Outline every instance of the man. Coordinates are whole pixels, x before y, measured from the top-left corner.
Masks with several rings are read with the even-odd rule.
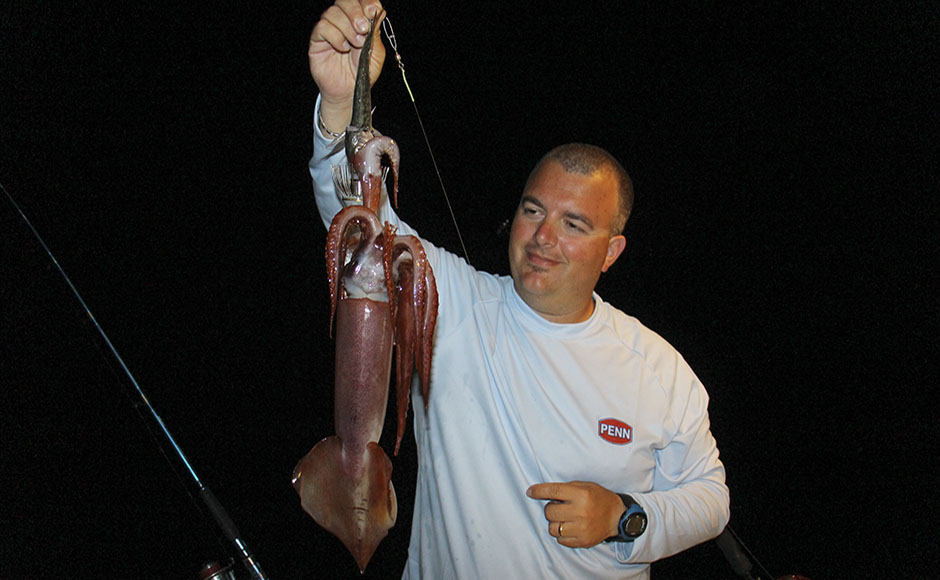
[[[414,413],[419,466],[414,519],[405,578],[648,578],[649,563],[716,536],[728,521],[729,503],[723,468],[708,424],[706,392],[680,355],[660,337],[604,301],[593,291],[600,274],[613,265],[626,246],[622,231],[632,204],[632,187],[626,173],[610,155],[596,147],[574,144],[551,150],[530,174],[512,225],[509,247],[511,278],[476,271],[466,261],[422,239],[439,286],[440,308],[435,334],[429,411]],[[372,17],[385,17],[376,0],[336,0],[313,29],[309,53],[311,72],[320,90],[311,169],[320,216],[327,226],[341,207],[331,181],[330,164],[345,162],[329,145],[349,125],[356,65]],[[373,44],[372,83],[379,77],[385,53],[378,34]],[[418,235],[397,217],[384,200],[379,217],[398,226],[400,233]],[[415,409],[422,409],[424,401],[416,390]]]

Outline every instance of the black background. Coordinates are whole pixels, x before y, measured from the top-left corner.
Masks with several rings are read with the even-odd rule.
[[[938,13],[933,3],[602,3],[388,3],[401,53],[471,261],[483,270],[508,272],[499,225],[510,216],[529,168],[546,149],[577,139],[605,146],[621,159],[636,182],[637,202],[627,230],[628,250],[598,288],[601,295],[659,332],[682,352],[710,391],[712,427],[728,471],[734,528],[773,575],[800,572],[812,578],[927,578],[937,571],[938,184]],[[204,482],[215,491],[272,579],[360,577],[345,549],[304,514],[288,481],[294,464],[316,441],[332,432],[332,345],[327,336],[328,297],[322,257],[324,240],[307,173],[315,88],[306,66],[306,39],[325,4],[164,3],[3,3],[0,43],[0,179],[39,230]],[[61,277],[10,202],[0,201],[0,363],[2,425],[0,578],[105,577],[195,578],[202,561],[228,558],[228,547],[190,498],[178,460],[165,461],[135,410],[134,390]],[[373,94],[376,126],[399,141],[402,152],[400,213],[430,240],[462,252],[407,93],[391,56]],[[399,577],[406,554],[415,469],[413,438],[394,462],[401,517],[366,571],[365,578]],[[653,566],[656,578],[731,578],[731,571],[709,542]],[[513,533],[494,521],[491,533]]]

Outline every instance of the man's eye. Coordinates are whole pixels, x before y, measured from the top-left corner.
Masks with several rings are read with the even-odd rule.
[[[565,222],[568,228],[578,232],[583,232],[585,231],[580,225],[570,221]]]

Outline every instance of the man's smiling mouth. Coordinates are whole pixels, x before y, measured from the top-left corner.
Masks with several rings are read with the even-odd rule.
[[[526,251],[526,259],[528,264],[538,270],[544,270],[561,263],[559,261],[543,256],[531,251]]]

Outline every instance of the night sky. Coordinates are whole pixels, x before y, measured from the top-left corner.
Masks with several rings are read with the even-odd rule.
[[[601,296],[662,335],[682,353],[709,390],[711,423],[728,473],[734,529],[773,576],[799,572],[813,578],[927,578],[938,570],[938,321],[940,223],[937,103],[939,13],[934,3],[682,3],[675,7],[656,2],[524,2],[387,4],[412,89],[471,263],[483,270],[508,274],[502,222],[511,216],[528,171],[544,151],[566,141],[586,141],[608,148],[632,174],[637,194],[625,254],[597,287]],[[359,578],[356,566],[341,544],[304,514],[289,481],[293,466],[318,440],[332,433],[333,346],[328,336],[328,295],[323,256],[325,232],[316,213],[308,171],[315,87],[306,65],[307,36],[326,3],[178,3],[174,5],[6,2],[0,9],[0,180],[37,228],[202,480],[218,496],[270,578]],[[3,194],[0,198],[0,578],[196,578],[203,561],[229,559],[231,549],[191,495],[193,486],[140,405],[134,387],[23,220]],[[376,127],[400,141],[400,214],[427,238],[462,255],[463,251],[404,84],[391,53],[373,93]],[[412,437],[394,461],[400,520],[378,550],[363,578],[398,578],[406,557],[416,464]],[[718,548],[709,542],[653,566],[653,578],[733,578]],[[495,521],[491,533],[513,533]]]

